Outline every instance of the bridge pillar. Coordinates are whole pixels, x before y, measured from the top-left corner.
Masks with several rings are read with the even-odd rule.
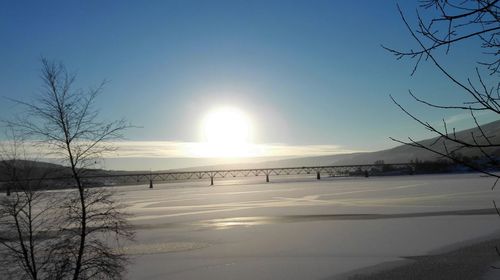
[[[4,185],[6,189],[6,196],[10,196],[11,194],[10,185],[12,184],[8,183],[4,183],[1,185]]]
[[[210,186],[213,186],[214,184],[214,177],[212,176],[210,176],[211,181]]]
[[[321,178],[320,172],[318,171],[316,175],[317,175],[317,180],[320,180]]]
[[[151,188],[152,190],[153,186],[153,181],[154,180],[150,179],[149,184],[149,188]]]
[[[369,176],[369,173],[366,169],[364,172],[366,178],[370,177]]]
[[[266,174],[266,182],[269,182],[269,174]]]

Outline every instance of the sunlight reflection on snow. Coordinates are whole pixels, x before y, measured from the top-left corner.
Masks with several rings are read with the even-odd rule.
[[[271,224],[275,222],[272,217],[233,217],[229,218],[213,219],[209,220],[201,221],[195,225],[203,227],[215,229],[217,230],[228,229],[236,227],[247,227],[259,225]]]

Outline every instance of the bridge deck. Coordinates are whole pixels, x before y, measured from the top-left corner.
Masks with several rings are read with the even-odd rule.
[[[338,176],[372,176],[392,174],[413,174],[415,169],[414,163],[399,163],[395,164],[382,164],[348,165],[314,166],[290,167],[264,168],[236,169],[204,170],[194,171],[177,171],[157,172],[139,173],[119,174],[91,175],[81,176],[84,181],[109,185],[132,184],[148,184],[151,189],[154,182],[182,181],[208,179],[210,180],[210,185],[214,185],[214,179],[219,178],[262,176],[266,176],[266,182],[270,182],[270,176],[295,175],[315,175],[318,180],[323,176],[337,177]],[[72,177],[57,177],[29,178],[15,181],[18,182],[38,182],[45,181],[47,186],[49,182],[67,185],[72,184]],[[9,185],[13,181],[0,181],[3,184]]]

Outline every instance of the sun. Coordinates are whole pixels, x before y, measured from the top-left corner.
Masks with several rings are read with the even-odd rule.
[[[233,107],[223,107],[210,112],[204,119],[203,126],[203,130],[205,141],[211,144],[221,145],[244,144],[249,142],[250,126],[250,122],[245,113],[238,109]]]
[[[221,107],[211,111],[203,118],[202,125],[203,141],[204,145],[199,154],[208,157],[240,157],[251,156],[251,130],[252,126],[249,116],[237,107]]]

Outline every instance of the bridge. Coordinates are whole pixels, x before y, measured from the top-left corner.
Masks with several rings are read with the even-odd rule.
[[[93,175],[82,176],[82,180],[89,185],[114,185],[149,184],[149,188],[153,188],[155,183],[179,181],[201,180],[206,179],[210,181],[210,185],[214,186],[214,181],[218,178],[252,177],[259,176],[265,177],[265,182],[270,182],[270,176],[299,175],[315,175],[317,180],[320,180],[322,176],[335,177],[362,176],[366,177],[373,176],[414,174],[416,166],[412,163],[397,163],[395,164],[383,164],[349,165],[315,166],[289,167],[244,169],[232,169],[189,171],[176,171],[136,173]],[[18,182],[43,182],[44,186],[54,185],[55,186],[69,186],[73,184],[72,177],[46,177],[44,178],[29,178],[15,181]],[[0,184],[6,184],[7,195],[10,192],[9,181],[0,181]]]
[[[137,182],[148,180],[151,189],[154,182],[165,182],[182,180],[184,181],[193,180],[210,179],[210,186],[214,185],[214,179],[221,178],[260,176],[265,176],[265,181],[270,183],[270,176],[297,175],[316,175],[316,179],[320,180],[322,175],[333,177],[358,176],[371,176],[384,175],[390,172],[402,174],[414,174],[414,165],[411,163],[400,163],[398,164],[379,164],[357,165],[321,166],[287,167],[275,168],[239,169],[210,170],[202,171],[189,171],[169,172],[153,173],[118,176],[124,179],[131,179]]]

